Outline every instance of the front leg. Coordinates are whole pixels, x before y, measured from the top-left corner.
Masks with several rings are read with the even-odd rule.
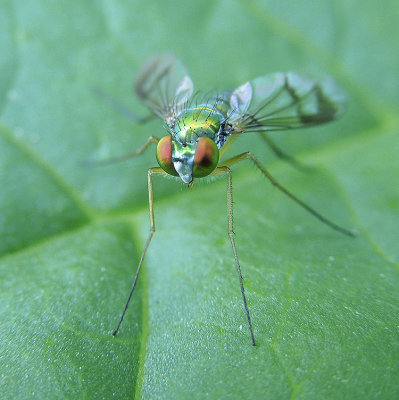
[[[168,174],[159,167],[155,167],[148,170],[148,185],[149,205],[150,227],[150,231],[140,259],[134,279],[129,295],[117,326],[111,335],[116,336],[119,329],[123,320],[131,299],[133,294],[144,259],[152,238],[155,232],[155,226],[153,204],[153,199],[152,176],[154,174],[166,175]]]
[[[243,302],[246,314],[252,342],[252,346],[256,346],[255,339],[252,326],[252,323],[247,303],[243,281],[240,265],[236,249],[234,237],[233,222],[233,208],[232,187],[232,183],[231,170],[226,166],[216,167],[216,169],[211,175],[227,174],[227,197],[228,219],[228,234],[230,238],[236,267],[239,279]]]

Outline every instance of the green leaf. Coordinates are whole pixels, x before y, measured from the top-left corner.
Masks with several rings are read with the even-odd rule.
[[[397,2],[386,0],[383,5],[370,1],[294,2],[205,0],[181,3],[148,1],[56,2],[3,0],[0,6],[0,336],[0,399],[52,398],[237,399],[393,399],[399,397],[399,335],[398,326],[399,240],[398,227],[399,204],[399,114],[399,50],[394,39],[399,36]],[[83,161],[119,155],[139,148],[149,135],[162,136],[165,130],[158,119],[142,125],[132,123],[92,93],[97,86],[142,116],[148,111],[131,92],[133,76],[148,55],[169,50],[184,62],[199,90],[233,88],[254,77],[276,71],[298,70],[333,75],[348,92],[349,107],[339,121],[317,128],[276,134],[272,137],[281,148],[312,169],[306,173],[275,157],[256,134],[243,135],[229,150],[230,155],[252,150],[279,182],[330,219],[360,233],[351,239],[324,226],[277,190],[248,162],[233,168],[234,233],[258,347],[252,348],[227,228],[226,180],[199,180],[191,191],[174,179],[154,178],[156,233],[149,248],[133,299],[117,338],[111,337],[128,294],[149,229],[146,169],[155,165],[154,148],[138,159],[103,167],[85,168]]]

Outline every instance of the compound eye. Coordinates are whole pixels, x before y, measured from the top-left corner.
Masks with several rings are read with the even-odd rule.
[[[219,159],[219,149],[214,141],[207,137],[201,137],[197,143],[196,152],[195,151],[193,170],[193,176],[198,178],[206,176],[210,174],[216,167],[218,163]]]
[[[156,156],[159,166],[167,173],[174,176],[179,176],[175,169],[173,164],[172,157],[172,139],[171,135],[167,135],[158,142]]]

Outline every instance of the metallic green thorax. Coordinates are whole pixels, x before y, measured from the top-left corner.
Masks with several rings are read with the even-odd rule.
[[[193,178],[193,164],[198,140],[202,137],[208,137],[217,144],[219,141],[219,136],[223,130],[224,124],[226,118],[215,106],[205,105],[201,105],[190,109],[183,110],[177,117],[171,129],[172,139],[172,158],[174,166],[181,178],[186,183],[190,183]]]
[[[203,105],[190,109],[186,109],[179,114],[175,122],[172,134],[173,139],[174,139],[183,145],[192,145],[196,143],[200,137],[204,136],[208,137],[216,142],[218,134],[225,119],[225,117],[213,107],[207,105]]]

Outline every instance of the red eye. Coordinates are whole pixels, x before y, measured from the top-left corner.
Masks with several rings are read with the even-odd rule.
[[[219,159],[219,151],[217,146],[214,141],[207,137],[201,137],[197,144],[194,160],[193,172],[193,176],[198,178],[206,176],[210,174],[216,167],[218,163]]]
[[[171,175],[178,176],[178,174],[175,169],[172,160],[172,139],[171,135],[167,135],[158,142],[156,156],[158,163],[162,169],[166,172]]]

